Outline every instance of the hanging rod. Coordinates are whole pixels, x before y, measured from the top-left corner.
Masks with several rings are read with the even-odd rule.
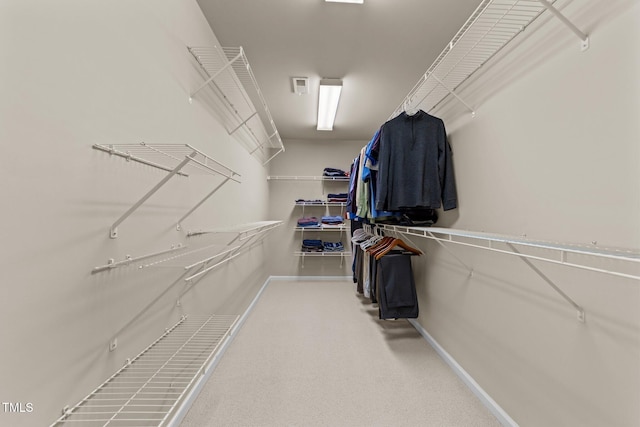
[[[176,245],[172,245],[170,249],[136,257],[132,257],[129,255],[126,256],[124,260],[118,261],[117,262],[112,259],[109,259],[107,264],[105,265],[94,267],[91,272],[93,274],[119,267],[129,265],[133,263],[154,257],[177,251],[188,248],[180,243]]]
[[[588,45],[588,37],[565,17],[552,5],[555,1],[535,0],[483,0],[464,24],[391,115],[390,120],[408,109],[415,110],[420,109],[429,112],[436,108],[447,96],[452,95],[475,115],[475,110],[456,93],[458,87],[523,31],[546,10],[550,11],[574,32],[581,39],[583,51]]]
[[[315,176],[267,176],[267,180],[284,180],[315,181],[330,181],[347,182],[351,179],[348,177],[337,177]]]
[[[229,180],[239,183],[240,174],[188,144],[148,144],[144,142],[138,144],[116,144],[110,145],[94,144],[93,148],[107,153],[138,162],[170,172],[113,223],[110,229],[110,238],[118,238],[118,232],[117,227],[144,203],[148,199],[167,183],[173,176],[182,174],[188,176],[182,169],[195,173],[215,175],[219,175],[225,178],[224,182],[217,187],[184,216],[180,219],[183,220],[206,201],[218,188]],[[176,228],[180,229],[180,222]]]
[[[210,87],[224,108],[220,115],[223,124],[230,135],[236,134],[238,130],[243,129],[253,142],[254,148],[250,150],[244,147],[252,155],[259,156],[264,165],[271,161],[274,157],[284,151],[284,146],[269,109],[242,47],[187,47],[189,51],[208,78],[194,91],[190,93],[189,102],[205,87]],[[275,150],[274,154],[264,150]]]
[[[207,230],[201,230],[188,232],[187,235],[189,237],[206,234],[225,233],[237,233],[245,236],[252,232],[258,232],[267,231],[280,225],[284,222],[282,221],[261,221],[259,222],[255,222],[227,227],[223,227]],[[244,240],[245,237],[240,237],[240,240]]]
[[[216,257],[220,251],[227,249],[227,246],[219,243],[215,243],[187,251],[176,255],[155,260],[146,264],[141,265],[139,268],[159,267],[165,267],[178,268],[187,270],[212,258]],[[208,255],[212,252],[216,253],[212,256]]]
[[[224,264],[244,253],[251,248],[257,243],[263,240],[267,232],[282,224],[282,221],[270,221],[269,224],[252,228],[248,230],[242,231],[232,240],[230,244],[238,240],[245,240],[240,245],[224,253],[224,255],[228,255],[228,256],[212,266],[205,267],[204,264],[202,270],[184,279],[187,283],[191,283],[193,279],[200,278],[219,266]],[[253,231],[252,234],[242,237],[244,232]]]
[[[186,270],[188,270],[194,267],[202,264],[206,264],[215,259],[237,250],[242,246],[236,246],[218,253],[214,255],[198,261],[192,264],[188,265],[183,268]]]
[[[640,264],[640,252],[631,250],[614,250],[560,243],[531,240],[530,239],[479,232],[433,227],[411,227],[382,224],[375,225],[383,229],[440,241],[444,243],[451,243],[524,258],[542,261],[616,276],[640,281],[640,275],[604,269],[568,261],[566,257],[568,253],[615,260],[635,264]],[[515,245],[549,250],[558,254],[558,259],[535,255],[526,254],[492,247],[491,242],[498,242]],[[490,246],[481,245],[453,239],[459,237],[488,242]],[[447,236],[445,238],[436,236],[436,234]]]
[[[519,258],[564,299],[577,310],[577,320],[585,323],[585,310],[538,268],[530,260],[536,260],[603,273],[635,280],[640,280],[640,275],[636,275],[579,264],[567,261],[566,254],[570,253],[628,262],[636,264],[640,263],[640,253],[628,250],[611,250],[564,244],[553,242],[543,242],[514,237],[452,229],[424,227],[409,227],[378,224],[379,228],[396,233],[405,234],[428,238],[435,241],[442,246],[459,262],[473,274],[473,270],[469,267],[446,247],[445,243],[451,243],[515,256]],[[524,254],[517,249],[516,245],[555,251],[560,253],[559,259],[555,259],[536,255]],[[480,245],[452,239],[455,237],[460,237],[488,242],[489,246]],[[503,243],[511,250],[498,249],[492,246],[493,241]],[[443,235],[447,238],[437,237],[436,234]]]
[[[146,264],[142,264],[137,268],[163,267],[172,268],[179,268],[187,271],[199,266],[205,268],[208,263],[218,258],[226,256],[230,256],[242,251],[250,240],[273,229],[282,224],[282,221],[264,221],[243,226],[229,227],[222,229],[218,232],[226,232],[238,234],[235,238],[227,244],[215,243],[197,248],[171,256],[155,260]],[[201,275],[192,274],[186,280],[190,280]],[[234,246],[230,246],[237,241],[247,241]],[[197,233],[193,233],[190,235],[197,235]],[[224,262],[228,261],[227,257]],[[219,263],[216,266],[223,264]]]

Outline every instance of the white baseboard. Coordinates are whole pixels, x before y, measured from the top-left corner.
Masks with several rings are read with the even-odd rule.
[[[415,319],[409,319],[409,322],[423,337],[434,349],[443,360],[476,396],[489,410],[498,420],[504,427],[518,427],[518,425],[482,388],[456,361]]]

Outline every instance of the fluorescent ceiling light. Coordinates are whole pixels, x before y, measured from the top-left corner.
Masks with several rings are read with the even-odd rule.
[[[324,79],[320,81],[318,111],[317,126],[317,130],[333,130],[333,126],[342,88],[342,81],[338,79]]]
[[[350,3],[363,4],[364,2],[364,0],[324,0],[327,2],[331,2],[346,3]]]

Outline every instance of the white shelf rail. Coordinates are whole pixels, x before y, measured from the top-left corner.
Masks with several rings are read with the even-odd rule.
[[[211,88],[222,105],[221,118],[225,127],[231,136],[242,128],[252,144],[245,148],[253,155],[259,158],[264,166],[277,155],[284,151],[284,146],[262,93],[258,85],[242,47],[214,47],[188,47],[189,51],[193,56],[207,77],[206,81],[190,94],[189,102],[205,87]]]
[[[315,176],[267,176],[267,180],[275,180],[298,181],[321,181],[330,182],[334,181],[341,182],[349,182],[350,178],[348,177],[337,177]]]
[[[185,282],[193,284],[195,279],[200,279],[214,269],[241,255],[265,238],[270,231],[281,225],[283,221],[263,221],[212,230],[190,233],[190,236],[201,236],[209,234],[233,234],[233,238],[225,243],[213,243],[175,255],[157,259],[149,263],[140,265],[139,268],[160,267],[185,269]],[[180,296],[189,291],[186,289]],[[212,264],[214,260],[218,261]]]
[[[197,282],[193,279],[200,279],[219,266],[224,264],[241,255],[263,240],[269,232],[282,224],[282,221],[265,221],[256,226],[256,223],[246,224],[244,227],[240,226],[233,230],[228,229],[219,233],[234,233],[235,237],[227,244],[230,245],[238,241],[242,242],[236,247],[229,250],[225,251],[224,255],[220,261],[212,265],[208,265],[208,261],[205,263],[201,263],[200,269],[196,272],[183,279],[189,284],[194,284]],[[186,293],[189,289],[185,289],[180,295],[180,297]]]
[[[317,252],[313,252],[295,251],[294,256],[301,258],[301,268],[305,268],[304,267],[305,258],[311,257],[311,258],[334,257],[340,257],[340,267],[342,267],[344,263],[344,257],[350,257],[352,253],[349,251]]]
[[[260,221],[256,222],[226,227],[215,228],[206,230],[189,231],[187,235],[190,237],[207,234],[234,233],[239,234],[239,240],[243,240],[256,234],[268,231],[281,225],[283,221]]]
[[[457,94],[458,87],[546,10],[554,14],[580,38],[582,49],[588,48],[589,38],[557,10],[553,5],[554,1],[536,0],[484,0],[478,7],[419,80],[402,102],[393,112],[390,119],[395,117],[404,111],[421,109],[427,112],[432,110],[450,94],[459,101],[475,116],[475,109]]]
[[[160,251],[140,256],[134,257],[126,255],[124,260],[118,261],[113,260],[115,259],[109,259],[105,265],[98,266],[93,268],[91,273],[94,274],[109,270],[116,268],[125,266],[129,266],[135,263],[155,257],[164,255],[178,251],[184,250],[188,247],[179,243],[180,244],[172,245],[170,249]]]
[[[584,322],[585,315],[583,308],[579,305],[565,293],[535,265],[531,261],[539,261],[606,274],[633,280],[640,281],[640,251],[636,250],[600,248],[595,245],[591,246],[532,240],[522,237],[507,236],[489,233],[432,227],[412,227],[381,224],[375,226],[382,230],[398,234],[422,237],[435,241],[445,249],[473,275],[473,269],[464,263],[455,253],[451,251],[447,244],[459,245],[519,257],[548,284],[578,311],[578,320]],[[626,264],[626,268],[620,268],[616,270],[593,266],[594,259],[604,259],[619,262],[619,267]],[[527,247],[535,253],[525,253],[521,251]],[[504,245],[497,248],[496,243]],[[576,258],[569,261],[569,257]]]
[[[170,172],[168,174],[113,223],[110,229],[110,238],[117,238],[118,234],[117,227],[175,175],[188,176],[192,174],[206,174],[223,176],[224,180],[193,208],[178,221],[177,228],[180,229],[180,223],[207,200],[223,185],[230,180],[239,183],[240,174],[191,146],[187,144],[148,144],[143,142],[139,144],[116,144],[110,145],[94,144],[93,148],[125,159]]]
[[[338,232],[342,233],[348,230],[348,226],[342,225],[344,226],[331,226],[309,227],[295,227],[293,231],[300,232]]]
[[[312,206],[329,207],[344,207],[346,206],[346,202],[335,202],[321,201],[319,202],[295,202],[296,207],[297,206],[301,206],[305,207],[309,206],[314,207]]]
[[[238,247],[232,247],[230,248],[226,245],[219,243],[214,243],[174,255],[160,258],[139,265],[138,268],[142,269],[146,268],[155,267],[180,268],[180,269],[189,270],[199,265],[204,264],[223,255],[232,250],[238,249]]]
[[[203,317],[184,317],[134,358],[127,361],[125,365],[73,407],[64,407],[62,416],[49,427],[56,427],[72,425],[95,426],[165,426],[169,425],[183,403],[200,379],[207,371],[219,350],[229,338],[238,321],[239,315],[214,315]]]

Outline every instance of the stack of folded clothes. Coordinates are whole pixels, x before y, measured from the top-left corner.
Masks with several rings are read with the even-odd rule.
[[[343,225],[343,218],[340,216],[322,216],[321,221],[323,226],[328,227],[339,227]]]
[[[297,223],[298,227],[311,228],[320,228],[320,224],[317,218],[315,217],[302,217],[297,220]]]
[[[348,177],[348,173],[343,170],[334,168],[326,167],[328,168],[324,168],[323,175],[323,176],[328,177]]]
[[[330,202],[347,202],[348,194],[346,193],[329,193],[326,199]]]
[[[324,243],[320,240],[316,239],[303,239],[302,246],[302,252],[323,252],[324,247]]]
[[[342,242],[324,242],[323,245],[324,252],[342,252],[344,251],[344,247]]]

